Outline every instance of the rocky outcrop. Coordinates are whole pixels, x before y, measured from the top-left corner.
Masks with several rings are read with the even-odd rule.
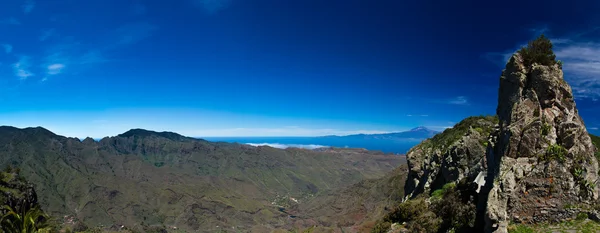
[[[507,232],[506,228],[509,222],[531,223],[560,221],[574,217],[578,212],[566,207],[588,205],[598,198],[598,164],[594,156],[595,148],[578,113],[570,87],[563,78],[563,73],[559,65],[545,66],[534,64],[530,67],[525,67],[520,54],[515,54],[511,58],[501,76],[497,112],[499,119],[499,130],[493,134],[489,143],[486,159],[487,171],[487,185],[483,194],[485,213],[485,232]]]
[[[38,202],[37,195],[34,189],[32,184],[27,182],[16,172],[9,171],[11,172],[0,172],[0,215],[3,216],[9,210],[4,207],[7,206],[16,211],[20,212],[28,210],[29,208],[38,207]]]
[[[409,172],[405,187],[405,199],[413,198],[422,193],[429,193],[434,190],[441,189],[443,185],[447,183],[460,181],[466,178],[469,182],[473,182],[483,169],[482,162],[485,156],[488,136],[497,123],[496,117],[471,117],[462,121],[453,128],[435,136],[412,148],[407,155],[407,160],[409,167]]]

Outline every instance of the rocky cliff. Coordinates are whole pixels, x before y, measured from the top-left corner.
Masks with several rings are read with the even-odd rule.
[[[508,222],[518,222],[530,223],[559,221],[572,218],[577,214],[577,209],[564,207],[571,206],[583,207],[598,199],[598,164],[594,155],[596,150],[578,113],[570,87],[565,81],[559,64],[545,66],[536,64],[526,67],[521,55],[517,53],[512,56],[501,76],[497,109],[500,130],[492,135],[486,158],[487,168],[487,187],[483,194],[485,202],[485,232],[507,232]]]
[[[29,208],[38,207],[38,202],[37,195],[32,184],[25,181],[22,177],[18,175],[18,172],[9,169],[2,172],[0,172],[0,216],[4,216],[4,214],[8,211],[7,206],[16,211],[22,211],[22,208],[29,209]]]
[[[511,57],[501,75],[498,96],[497,119],[469,117],[455,126],[411,149],[407,155],[409,173],[406,181],[404,202],[378,222],[374,232],[421,232],[508,232],[509,223],[522,224],[556,223],[570,220],[588,215],[592,219],[599,219],[597,210],[599,194],[598,180],[599,176],[598,159],[600,155],[581,118],[578,113],[571,88],[563,78],[562,63],[555,60],[550,40],[541,36]]]
[[[447,183],[460,181],[464,179],[472,182],[483,170],[483,161],[488,142],[487,141],[488,136],[497,124],[497,118],[493,117],[469,117],[459,123],[454,127],[443,132],[433,137],[414,147],[408,152],[407,157],[409,168],[408,178],[405,185],[405,191],[406,199],[413,198],[422,193],[429,193],[442,188]]]

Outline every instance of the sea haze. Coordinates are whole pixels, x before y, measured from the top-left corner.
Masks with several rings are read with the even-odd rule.
[[[359,148],[382,151],[387,153],[404,154],[411,148],[427,138],[429,138],[438,133],[423,127],[419,127],[409,131],[386,134],[363,134],[343,136],[307,137],[202,137],[206,140],[216,142],[227,142],[247,144],[257,146],[269,146],[279,148],[295,147],[299,148],[314,149],[324,147]]]

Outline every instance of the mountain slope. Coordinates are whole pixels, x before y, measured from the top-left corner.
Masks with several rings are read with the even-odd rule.
[[[297,221],[294,222],[294,226],[300,227],[321,226],[317,229],[329,230],[327,229],[343,229],[343,232],[362,232],[369,231],[375,223],[375,220],[380,218],[402,201],[404,182],[407,176],[407,168],[404,164],[380,178],[364,180],[351,186],[329,191],[321,194],[310,200],[296,209]]]
[[[90,226],[120,224],[140,229],[153,225],[160,226],[175,226],[182,229],[211,231],[217,227],[233,227],[249,232],[255,224],[268,229],[285,223],[289,216],[280,210],[274,200],[284,196],[303,200],[319,192],[352,184],[366,178],[379,178],[399,165],[401,157],[360,151],[320,152],[293,148],[282,150],[273,148],[224,143],[212,143],[171,133],[160,133],[142,130],[132,130],[116,137],[105,138],[98,142],[91,139],[81,140],[56,135],[42,128],[17,129],[10,127],[0,127],[0,166],[10,164],[20,167],[25,177],[35,185],[41,202],[46,210],[55,215],[74,215]]]

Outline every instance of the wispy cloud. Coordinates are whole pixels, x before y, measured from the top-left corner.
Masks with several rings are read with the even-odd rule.
[[[56,34],[56,30],[53,28],[49,29],[43,29],[42,32],[41,36],[39,38],[40,41],[44,41]]]
[[[15,25],[19,25],[21,24],[19,20],[13,17],[9,17],[11,18],[5,19],[0,21],[0,23],[5,24]]]
[[[576,42],[558,46],[555,50],[558,59],[562,60],[564,64],[563,69],[565,73],[565,78],[571,85],[576,97],[594,99],[598,99],[600,96],[600,42]]]
[[[113,52],[132,45],[152,35],[158,28],[152,24],[142,22],[124,25],[107,34],[100,40],[104,42],[91,47],[85,46],[86,44],[72,37],[59,36],[54,28],[43,30],[39,40],[44,41],[52,37],[55,38],[52,42],[46,49],[42,61],[39,66],[41,68],[40,73],[44,74],[42,81],[47,81],[51,76],[65,73],[67,66],[70,73],[81,71],[83,69],[88,69],[97,64],[116,61],[106,57]]]
[[[9,44],[2,44],[2,46],[7,54],[11,53],[13,48],[13,46]]]
[[[65,66],[66,65],[57,63],[58,64],[52,64],[47,67],[47,74],[52,75],[60,74],[61,72],[65,67]]]
[[[572,33],[569,35],[561,37],[550,37],[554,47],[554,51],[558,59],[563,61],[563,70],[565,73],[565,78],[571,86],[574,92],[576,98],[585,98],[593,100],[600,100],[600,40],[592,38],[586,38],[586,36],[600,30],[600,26],[583,32]],[[500,52],[493,52],[484,54],[483,57],[486,58],[502,67],[506,64],[512,54],[517,51],[520,47],[525,46],[526,42],[519,46]],[[548,33],[550,30],[546,27],[542,27],[533,31],[535,37],[542,33]]]
[[[34,8],[35,6],[35,2],[32,0],[26,0],[24,4],[22,6],[23,12],[26,14],[30,13]]]
[[[25,56],[21,56],[18,62],[17,62],[12,65],[13,67],[14,74],[22,80],[24,80],[34,75],[30,70],[31,65],[29,57]]]
[[[254,147],[263,146],[267,146],[275,148],[284,149],[292,147],[290,148],[292,148],[313,149],[323,148],[329,146],[310,144],[288,144],[270,143],[246,143],[247,145],[256,146]]]
[[[459,96],[452,99],[448,100],[447,104],[460,105],[468,105],[469,103],[467,97],[463,96]]]
[[[232,0],[192,0],[195,5],[202,8],[206,13],[213,14],[228,7],[231,4]]]
[[[596,127],[590,127],[588,129],[593,130],[597,130],[600,128]]]
[[[429,117],[429,115],[425,114],[415,114],[417,115],[413,114],[408,114],[405,116],[410,117]]]

